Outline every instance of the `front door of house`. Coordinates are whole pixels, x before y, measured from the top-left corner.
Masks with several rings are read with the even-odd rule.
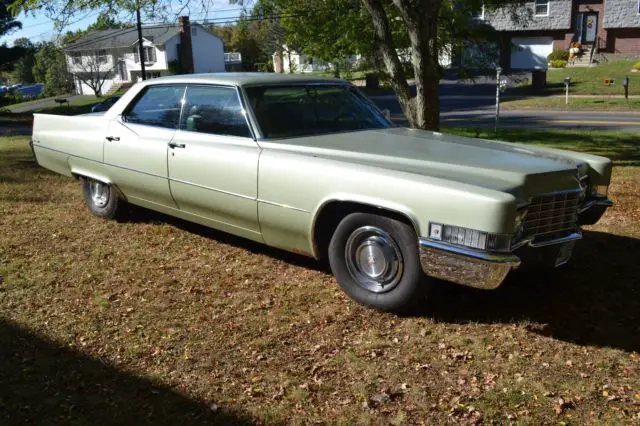
[[[583,32],[584,34],[583,38],[585,43],[594,43],[597,37],[598,15],[597,13],[585,13],[584,16]]]
[[[126,64],[124,61],[119,61],[118,64],[118,71],[119,77],[121,81],[128,81],[127,71]]]

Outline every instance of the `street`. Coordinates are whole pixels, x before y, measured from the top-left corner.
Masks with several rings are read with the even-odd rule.
[[[537,109],[521,110],[510,110],[502,109],[500,115],[500,128],[560,129],[583,129],[625,131],[633,132],[640,131],[640,113],[621,111],[585,111],[541,110]],[[470,127],[493,128],[495,119],[495,95],[481,94],[475,89],[472,95],[454,94],[447,94],[447,90],[441,90],[441,123],[443,127]],[[390,110],[393,120],[399,123],[405,121],[395,95],[386,95],[370,97],[381,108]]]

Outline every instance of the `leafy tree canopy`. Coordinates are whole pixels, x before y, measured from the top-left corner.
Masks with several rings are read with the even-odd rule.
[[[0,0],[0,37],[4,36],[15,30],[19,29],[22,27],[21,23],[15,20],[15,16],[9,10],[10,0]],[[20,47],[9,47],[5,44],[0,45],[0,71],[10,71],[13,67],[13,63],[24,53]]]

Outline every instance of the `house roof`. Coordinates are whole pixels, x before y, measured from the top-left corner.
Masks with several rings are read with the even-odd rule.
[[[68,45],[63,49],[66,51],[75,51],[127,47],[135,44],[138,40],[137,30],[134,26],[133,28],[117,29],[112,29],[92,32]],[[142,26],[142,37],[155,45],[162,45],[171,38],[179,34],[178,25],[170,24],[163,24],[165,25]],[[201,27],[193,23],[192,27],[196,26]]]

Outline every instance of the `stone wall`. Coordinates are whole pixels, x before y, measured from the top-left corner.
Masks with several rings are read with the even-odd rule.
[[[604,10],[604,28],[640,28],[640,15],[638,12],[638,0],[606,0]]]
[[[543,30],[567,30],[571,28],[572,5],[572,0],[549,0],[549,12],[548,16],[534,16],[534,1],[527,2],[526,6],[529,11],[518,14],[520,18],[516,21],[513,20],[510,12],[505,9],[500,9],[496,11],[486,11],[485,16],[485,21],[499,31],[520,31]]]

